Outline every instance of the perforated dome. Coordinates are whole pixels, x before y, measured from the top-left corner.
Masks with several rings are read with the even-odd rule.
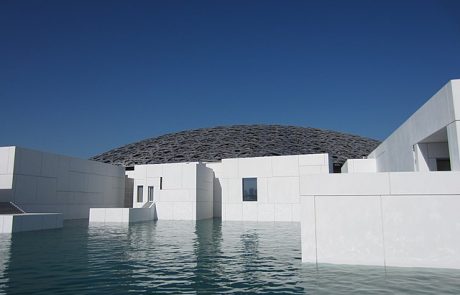
[[[127,167],[137,164],[149,164],[187,162],[212,162],[227,158],[307,154],[328,153],[332,156],[334,168],[341,167],[347,158],[361,158],[368,155],[381,142],[371,139],[333,131],[304,127],[273,125],[235,125],[191,130],[168,134],[144,140],[117,148],[93,157],[90,159],[102,162],[120,165]]]

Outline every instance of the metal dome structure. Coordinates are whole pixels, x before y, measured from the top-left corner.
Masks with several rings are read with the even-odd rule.
[[[258,157],[269,156],[326,153],[331,155],[333,161],[334,169],[339,169],[348,158],[361,158],[368,155],[380,142],[372,139],[333,131],[304,127],[276,125],[232,125],[183,131],[164,135],[144,140],[117,148],[93,157],[90,159],[97,161],[130,167],[139,164],[150,164],[188,162],[213,162],[228,158]]]

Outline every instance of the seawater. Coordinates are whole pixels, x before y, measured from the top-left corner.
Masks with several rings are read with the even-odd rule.
[[[238,293],[293,294],[460,294],[460,271],[451,270],[369,267],[301,264],[300,237],[300,225],[296,223],[223,222],[215,219],[195,222],[189,221],[161,221],[140,223],[129,225],[92,226],[84,222],[66,222],[63,229],[0,235],[0,294],[119,294],[136,293],[205,294]]]

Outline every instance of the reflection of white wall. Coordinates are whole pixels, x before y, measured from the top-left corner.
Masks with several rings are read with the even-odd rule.
[[[170,164],[158,164],[136,165],[132,175],[134,179],[134,186],[133,203],[135,208],[142,207],[148,200],[148,186],[154,186],[154,199],[156,206],[158,220],[191,220],[208,218],[212,217],[212,204],[213,176],[212,171],[203,164],[193,163],[172,163]],[[137,202],[137,192],[138,186],[143,186],[143,202]],[[160,189],[160,180],[162,183],[162,189]]]
[[[416,167],[414,159],[413,146],[422,141],[446,127],[451,165],[452,171],[460,171],[460,152],[459,148],[460,130],[460,80],[452,80],[441,89],[383,142],[369,155],[369,158],[375,158],[377,162],[377,168],[379,172],[400,171],[414,171]]]
[[[460,173],[452,172],[413,172],[397,172],[395,173],[379,173],[312,175],[301,177],[300,188],[302,203],[302,261],[307,262],[392,266],[460,268],[460,257],[457,252],[460,247],[460,216],[457,211],[460,206]]]
[[[330,162],[327,154],[279,156],[269,157],[222,159],[222,170],[220,178],[220,182],[222,187],[222,220],[269,221],[300,221],[299,175],[304,175],[320,173],[329,173],[330,169]],[[242,197],[242,178],[257,178],[257,202],[249,201],[243,202]]]
[[[88,218],[89,208],[94,207],[118,207],[122,205],[124,190],[124,168],[102,163],[63,156],[16,147],[1,148],[1,150],[10,149],[9,170],[14,162],[13,183],[7,199],[3,193],[2,201],[12,201],[27,212],[48,212],[63,213],[63,219]],[[0,169],[5,169],[2,164]]]

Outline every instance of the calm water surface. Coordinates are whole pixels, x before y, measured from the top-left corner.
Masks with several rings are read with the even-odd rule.
[[[0,294],[114,294],[139,293],[246,293],[303,294],[460,294],[460,271],[418,269],[364,267],[301,264],[300,225],[293,223],[265,223],[221,222],[216,219],[196,222],[176,221],[164,221],[140,223],[129,226],[95,226],[82,222],[66,222],[64,229],[44,231],[19,233],[12,235],[0,235]]]

